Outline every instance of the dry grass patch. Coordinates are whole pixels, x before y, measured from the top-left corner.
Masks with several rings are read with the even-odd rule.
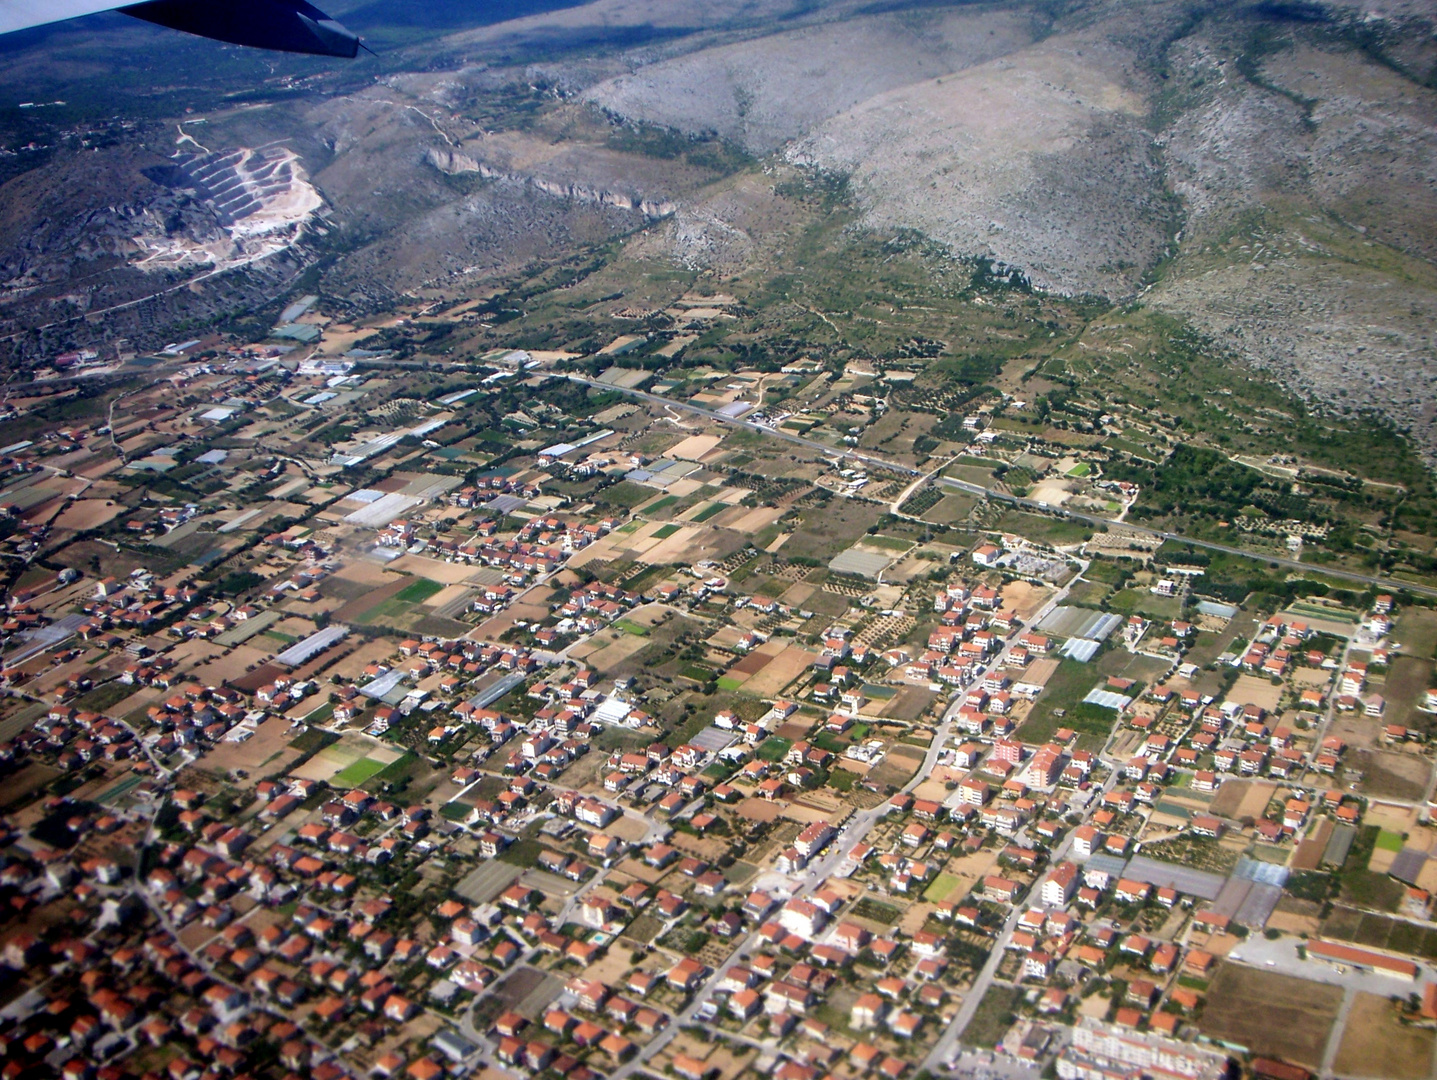
[[[1423,1029],[1401,1024],[1395,1006],[1386,997],[1361,992],[1356,996],[1346,1022],[1333,1069],[1340,1075],[1360,1077],[1379,1077],[1385,1080],[1418,1080],[1432,1075],[1434,1041],[1437,1036],[1431,1029]]]
[[[1247,1048],[1254,1054],[1277,1057],[1314,1069],[1320,1066],[1330,1030],[1344,994],[1339,987],[1225,963],[1212,983],[1199,1027],[1204,1034]]]

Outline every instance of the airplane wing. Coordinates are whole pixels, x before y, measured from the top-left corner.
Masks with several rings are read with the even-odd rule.
[[[0,34],[112,10],[163,26],[230,43],[273,50],[354,58],[360,46],[359,37],[304,0],[150,0],[140,3],[116,3],[109,0],[0,0]]]

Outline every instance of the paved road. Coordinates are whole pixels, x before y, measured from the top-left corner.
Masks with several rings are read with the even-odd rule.
[[[1082,577],[1090,564],[1088,561],[1079,559],[1080,570],[1069,582],[1060,589],[1028,620],[1012,631],[1001,649],[988,666],[988,671],[998,671],[1007,666],[1009,657],[1024,633],[1036,627],[1055,607],[1059,606]],[[967,691],[966,687],[956,696],[949,709],[947,720],[957,716]],[[956,805],[959,794],[956,790],[945,800],[945,804],[951,806]],[[921,776],[932,772],[932,762],[925,762],[925,769]],[[939,745],[935,739],[934,747]]]
[[[1310,571],[1353,582],[1437,598],[1437,587],[1424,586],[1252,552],[1237,547],[1190,538],[1181,534],[1138,526],[1121,519],[1127,510],[1117,519],[1054,508],[1040,502],[948,477],[939,477],[938,482],[961,490],[1039,513],[1054,515],[1103,527],[1116,526],[1140,533],[1292,569]],[[676,401],[644,391],[616,386],[577,373],[554,373],[570,380],[601,390],[615,392],[665,407],[687,411],[715,421],[762,434],[827,455],[833,455],[911,477],[923,477],[920,470],[864,451],[834,446],[748,420],[729,416],[688,402]],[[403,366],[400,362],[382,361],[377,366],[388,364]]]
[[[1052,854],[1047,871],[1034,882],[1028,894],[1027,902],[1015,905],[999,934],[995,938],[988,959],[977,975],[959,1010],[923,1061],[921,1069],[938,1070],[957,1051],[960,1037],[972,1019],[983,997],[994,981],[1005,952],[1005,946],[1023,914],[1030,905],[1038,902],[1042,886],[1055,866],[1064,860],[1071,847],[1073,833],[1071,829]],[[1035,626],[1055,607],[1059,605],[1082,576],[1080,571],[1041,608],[1027,625]],[[1084,815],[1085,822],[1095,807],[1101,806],[1101,794],[1112,789],[1119,777],[1118,769],[1113,768],[1100,788],[1088,802]],[[1000,667],[1021,635],[1019,630],[1012,635],[993,666],[994,670]]]
[[[948,457],[928,472],[916,478],[899,493],[889,504],[889,512],[894,515],[908,517],[900,511],[901,505],[920,487],[954,462],[955,457]]]
[[[1358,970],[1348,966],[1345,972],[1338,971],[1336,967],[1323,961],[1299,958],[1297,952],[1300,940],[1285,937],[1273,940],[1253,935],[1228,954],[1227,961],[1357,991],[1386,996],[1397,994],[1421,993],[1424,984],[1437,980],[1431,966],[1419,962],[1419,976],[1416,982],[1410,983],[1396,977]]]
[[[956,1051],[961,1034],[971,1021],[984,995],[995,980],[998,968],[1005,954],[1007,943],[1022,916],[1030,906],[1040,906],[1041,887],[1048,879],[1054,867],[1065,860],[1072,844],[1074,830],[1070,830],[1053,852],[1047,869],[1032,885],[1024,901],[1014,906],[1001,931],[995,939],[988,959],[980,971],[957,1013],[922,1063],[921,1069],[936,1070]],[[1085,821],[1094,808],[1100,807],[1103,793],[1112,790],[1119,778],[1119,770],[1113,769],[1090,801],[1084,816]]]
[[[813,892],[846,860],[854,847],[863,842],[876,823],[887,814],[889,807],[887,801],[876,806],[852,815],[837,840],[817,859],[812,862],[795,885],[793,896],[801,896]],[[758,937],[754,931],[744,938],[728,959],[695,996],[688,1007],[676,1017],[673,1024],[645,1047],[639,1055],[613,1074],[612,1080],[625,1080],[662,1049],[679,1029],[691,1022],[731,967],[745,960]],[[951,735],[953,723],[967,689],[956,692],[936,730],[922,765],[901,791],[908,794],[930,777]],[[949,1052],[971,1016],[971,1010],[967,1016],[961,1014],[940,1039],[939,1046],[923,1067],[929,1068]],[[998,657],[1004,659],[1024,629],[1040,619],[1067,594],[1071,582],[1051,599],[1028,623],[1014,631]],[[1001,950],[996,949],[990,958],[984,989],[996,972]],[[1024,909],[1015,908],[1005,932],[1010,932]],[[978,993],[973,996],[972,1009],[982,995]],[[1071,837],[1059,849],[1065,853]],[[1115,773],[1108,781],[1110,785],[1116,781]]]
[[[1324,1078],[1334,1077],[1333,1067],[1357,991],[1349,988],[1344,990],[1343,997],[1336,1017],[1330,1030],[1319,1071],[1319,1075]]]
[[[1187,544],[1202,549],[1224,553],[1288,568],[1314,572],[1362,584],[1437,597],[1437,588],[1424,586],[1317,565],[1283,557],[1259,554],[1236,547],[1192,538],[1182,534],[1149,528],[1112,518],[1066,510],[1054,510],[1042,503],[948,477],[939,477],[939,483],[1040,513],[1052,514],[1098,526],[1116,526],[1134,532]]]
[[[488,1058],[489,1067],[502,1074],[518,1077],[526,1075],[518,1071],[507,1069],[503,1063],[494,1058],[496,1045],[486,1032],[479,1030],[473,1023],[473,1007],[464,1010],[457,1024],[460,1034]],[[609,872],[604,868],[577,890],[567,899],[552,924],[560,928],[567,922],[585,894],[602,883]],[[511,975],[529,964],[539,950],[537,946],[530,945],[509,931],[507,927],[503,930],[522,951],[517,961],[510,965],[509,972],[488,988],[481,998],[497,993],[499,986]],[[430,1009],[432,1014],[446,1023],[451,1019]]]
[[[837,839],[809,866],[792,891],[793,896],[808,895],[825,882],[890,809],[887,800],[877,806],[859,811],[850,817]],[[699,1010],[712,996],[716,988],[731,967],[746,960],[757,939],[756,930],[744,937],[722,966],[711,976],[670,1026],[647,1044],[639,1054],[611,1075],[611,1080],[626,1080],[660,1052],[680,1029],[693,1022]],[[936,730],[922,765],[901,791],[908,794],[930,777],[951,735],[953,723],[967,688],[957,691]],[[1061,590],[1026,624],[1013,631],[1008,642],[998,656],[1003,660],[1025,628],[1034,624],[1067,594],[1071,582]],[[941,1051],[946,1054],[971,1016],[960,1016],[961,1023],[955,1022],[940,1040]],[[996,970],[1000,952],[996,948],[990,960],[989,982]],[[1014,926],[1023,911],[1021,907],[1014,910],[1010,923]],[[940,1056],[936,1049],[924,1067],[930,1067]]]

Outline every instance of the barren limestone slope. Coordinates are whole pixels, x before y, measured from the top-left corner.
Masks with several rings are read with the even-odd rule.
[[[480,180],[473,156],[458,147],[472,125],[434,105],[420,80],[409,80],[406,84],[383,86],[324,102],[306,115],[330,153],[314,179],[331,204],[343,209],[335,224],[363,238],[338,258],[325,277],[326,287],[340,293],[368,297],[445,281],[463,281],[598,242],[643,222],[637,208],[551,194],[534,185],[529,177],[496,170],[497,175]],[[507,148],[501,162],[508,166],[528,143],[517,138],[497,140]],[[553,151],[561,157],[569,152],[561,145]]]
[[[1433,404],[1437,373],[1432,341],[1437,320],[1437,155],[1437,94],[1355,53],[1292,47],[1269,57],[1258,80],[1243,79],[1222,47],[1197,38],[1179,49],[1171,73],[1190,104],[1164,135],[1169,180],[1183,201],[1187,219],[1178,256],[1147,299],[1156,306],[1188,318],[1247,360],[1277,372],[1292,389],[1326,408],[1375,410],[1410,432],[1432,460],[1437,460],[1437,424]]]
[[[966,254],[982,254],[1022,270],[1037,286],[1066,293],[1131,294],[1168,244],[1170,219],[1156,147],[1142,124],[1147,108],[1128,54],[1093,34],[1054,37],[1002,59],[878,96],[824,124],[790,150],[790,159],[849,174],[870,223],[878,228],[916,228]]]
[[[1023,10],[958,10],[929,13],[922,11],[863,17],[772,34],[761,38],[706,49],[641,67],[591,88],[584,98],[618,115],[693,133],[714,132],[756,153],[767,153],[805,134],[824,121],[876,95],[1003,56],[1032,42],[1032,17]]]

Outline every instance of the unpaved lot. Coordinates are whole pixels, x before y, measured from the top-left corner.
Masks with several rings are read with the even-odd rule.
[[[1381,798],[1416,800],[1423,797],[1432,767],[1425,759],[1415,754],[1391,751],[1357,750],[1352,756],[1353,766],[1364,773],[1360,786],[1364,794]]]
[[[234,769],[243,769],[253,774],[262,769],[265,773],[284,772],[287,763],[298,757],[300,752],[290,749],[291,734],[286,723],[275,717],[257,726],[254,736],[242,742],[221,741],[201,759],[203,766],[222,775]]]
[[[790,683],[806,670],[816,658],[814,654],[796,646],[785,649],[761,670],[744,684],[744,692],[765,698],[770,698],[778,694]]]
[[[110,500],[94,499],[82,499],[72,503],[64,509],[54,523],[54,528],[82,531],[96,528],[107,523],[128,509],[124,505]]]
[[[1385,1080],[1420,1080],[1433,1074],[1434,1031],[1401,1024],[1394,1006],[1386,997],[1361,992],[1356,996],[1348,1016],[1334,1065],[1334,1071],[1341,1075],[1355,1077],[1379,1077]]]
[[[1275,784],[1251,781],[1227,780],[1221,786],[1211,802],[1211,812],[1219,816],[1236,820],[1245,817],[1259,818],[1270,801],[1276,788]]]
[[[1240,675],[1228,695],[1226,700],[1243,704],[1254,704],[1270,712],[1277,708],[1281,695],[1281,686],[1273,684],[1269,679],[1248,675]]]
[[[1327,1038],[1343,996],[1342,988],[1225,963],[1212,983],[1203,1014],[1198,1024],[1203,1033],[1248,1048],[1253,1054],[1276,1057],[1314,1069],[1320,1066]]]

